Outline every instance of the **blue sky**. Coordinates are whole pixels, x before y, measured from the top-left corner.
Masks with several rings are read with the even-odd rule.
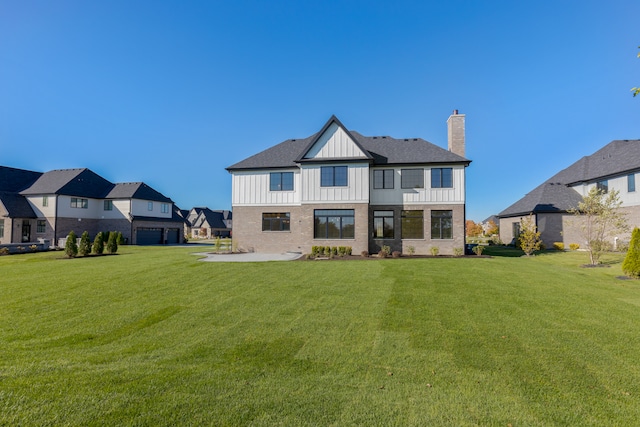
[[[466,115],[467,157],[473,161],[467,171],[467,218],[479,221],[504,209],[553,174],[615,139],[640,139],[640,98],[632,98],[630,88],[640,85],[640,60],[636,57],[640,43],[640,2],[635,0],[581,1],[307,1],[0,1],[0,165],[40,171],[86,166],[113,182],[144,181],[185,208],[207,206],[213,209],[230,209],[231,178],[225,167],[289,138],[304,138],[318,131],[333,113],[349,128],[365,135],[388,135],[398,138],[419,137],[446,148],[446,119],[455,108]]]

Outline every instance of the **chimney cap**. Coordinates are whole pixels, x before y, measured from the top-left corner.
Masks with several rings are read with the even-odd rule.
[[[458,109],[454,109],[453,111],[453,115],[458,115]]]

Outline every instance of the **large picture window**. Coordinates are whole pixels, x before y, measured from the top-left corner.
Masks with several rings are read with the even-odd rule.
[[[262,213],[262,231],[290,231],[290,213]]]
[[[453,177],[452,168],[432,168],[431,171],[431,188],[453,188]]]
[[[374,238],[381,239],[394,239],[394,211],[374,211],[373,219],[374,223]]]
[[[88,199],[80,198],[71,198],[71,208],[78,208],[87,209],[88,207]]]
[[[345,209],[347,210],[314,210],[314,238],[319,239],[353,239],[355,235],[355,219],[354,210]]]
[[[453,239],[452,226],[452,210],[435,210],[431,212],[431,239]]]
[[[401,188],[424,188],[424,169],[401,169]]]
[[[402,239],[424,239],[424,215],[422,210],[404,210],[401,214],[402,235]]]
[[[271,172],[270,175],[270,191],[293,191],[294,187],[293,180],[293,172]]]
[[[394,169],[386,169],[384,170],[374,170],[373,174],[374,180],[374,189],[394,189]]]
[[[326,167],[321,167],[321,187],[344,186],[348,185],[348,166],[328,166]]]

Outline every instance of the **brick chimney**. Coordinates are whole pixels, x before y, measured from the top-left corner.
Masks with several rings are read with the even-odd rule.
[[[448,150],[460,156],[465,157],[465,114],[458,114],[458,110],[454,110],[452,114],[447,120],[448,130]]]

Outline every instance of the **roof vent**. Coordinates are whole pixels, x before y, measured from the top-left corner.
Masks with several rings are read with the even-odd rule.
[[[410,139],[405,138],[404,141],[408,141]]]
[[[374,135],[373,139],[377,139],[376,135],[375,137]]]
[[[383,139],[386,139],[386,136],[382,136]]]

